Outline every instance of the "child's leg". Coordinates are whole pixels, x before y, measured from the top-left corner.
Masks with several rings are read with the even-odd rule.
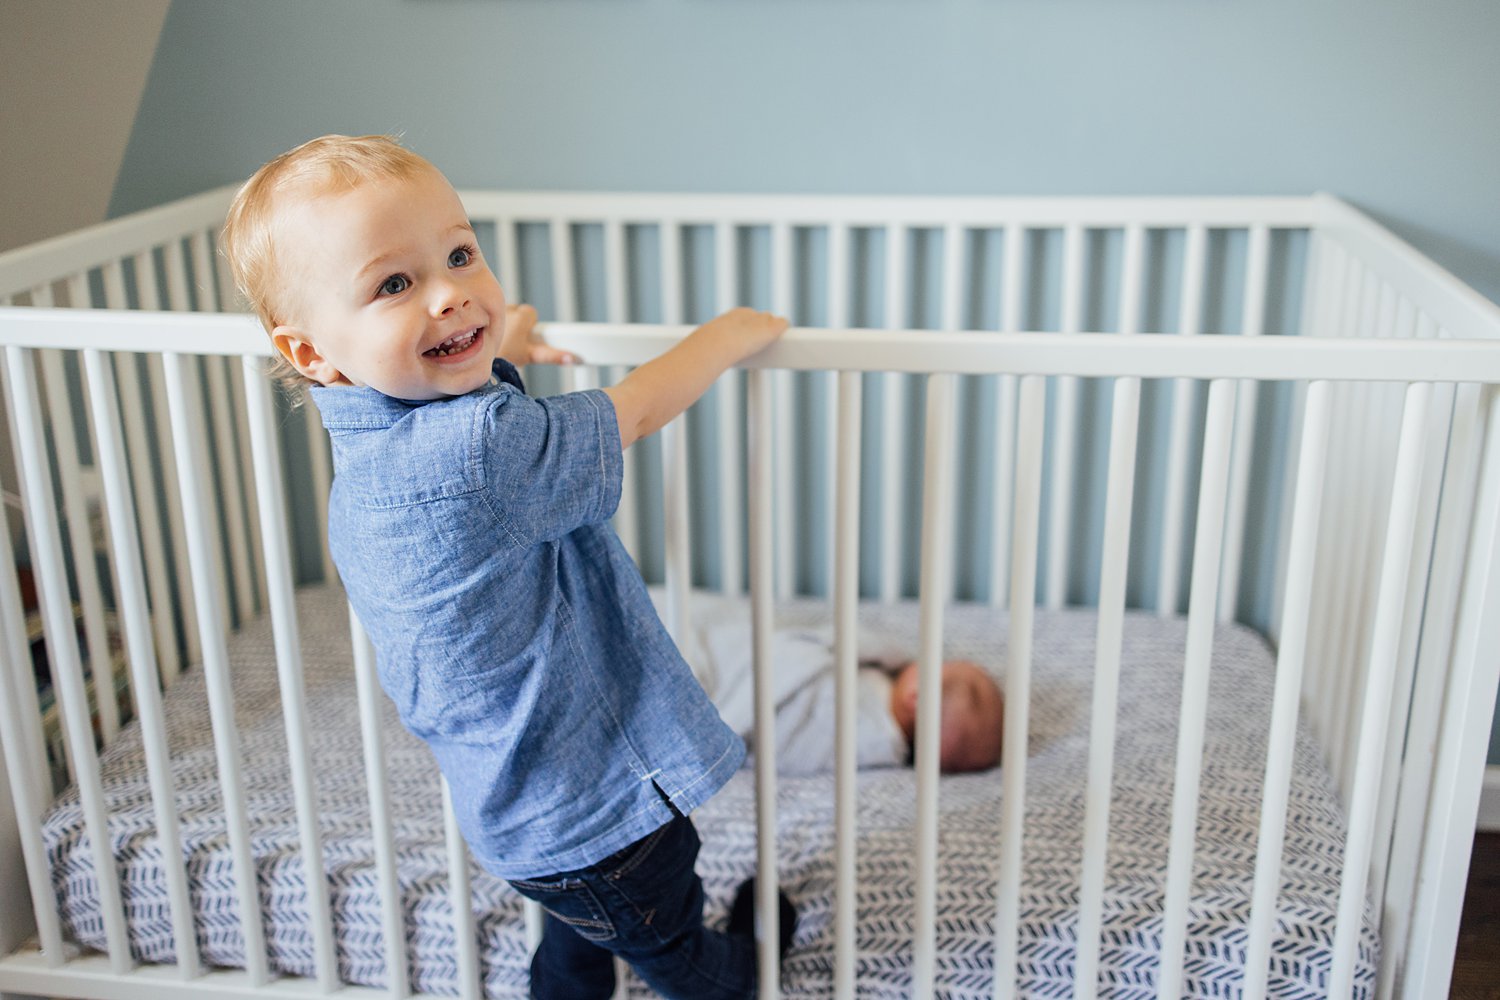
[[[669,1000],[736,1000],[753,997],[756,978],[755,944],[752,936],[711,931],[702,925],[703,891],[694,867],[700,841],[689,819],[679,815],[663,827],[593,867],[543,880],[517,880],[512,883],[522,894],[542,902],[551,916],[533,970],[532,996],[542,998],[578,998],[609,995],[586,992],[567,965],[561,965],[579,944],[592,946],[586,957],[603,948],[624,958],[647,983]],[[553,935],[553,928],[560,922],[569,933]],[[549,937],[560,939],[550,946]]]
[[[549,911],[544,911],[543,936],[531,962],[532,995],[536,997],[568,997],[580,1000],[608,1000],[615,988],[614,956],[611,952],[587,939]]]
[[[650,850],[624,859],[603,872],[598,892],[605,909],[611,913],[618,937],[611,946],[644,981],[664,997],[698,1000],[731,1000],[754,997],[756,982],[756,948],[752,934],[731,934],[707,929],[703,923],[704,892],[694,866],[701,842],[690,820],[680,815],[662,829]]]

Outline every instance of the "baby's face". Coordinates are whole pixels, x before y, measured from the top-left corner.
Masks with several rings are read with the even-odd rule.
[[[980,665],[967,661],[948,661],[943,664],[941,678],[940,769],[948,774],[988,769],[999,763],[1004,719],[1004,698],[993,678]],[[917,665],[913,663],[906,666],[897,675],[893,692],[893,715],[910,740],[915,730],[917,691]]]
[[[487,383],[504,334],[505,299],[498,283],[480,255],[474,233],[456,193],[437,170],[425,170],[411,178],[370,180],[348,191],[289,194],[276,219],[278,271],[289,284],[285,297],[291,316],[273,330],[273,343],[303,374],[324,385],[361,384],[400,399],[432,399],[469,392]]]

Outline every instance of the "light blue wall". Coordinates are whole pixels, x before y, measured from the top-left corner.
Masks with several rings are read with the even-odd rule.
[[[168,16],[111,203],[115,215],[243,178],[271,155],[321,132],[395,131],[441,167],[457,186],[568,189],[1026,194],[1281,194],[1328,190],[1349,198],[1488,296],[1500,302],[1500,114],[1500,5],[1491,0],[1321,0],[602,0],[175,0]]]
[[[1254,0],[296,0],[177,0],[171,8],[111,206],[115,214],[241,178],[272,154],[322,131],[400,131],[462,186],[675,190],[969,193],[1301,193],[1323,189],[1351,198],[1491,297],[1500,300],[1500,131],[1494,101],[1500,90],[1500,5],[1490,0]]]

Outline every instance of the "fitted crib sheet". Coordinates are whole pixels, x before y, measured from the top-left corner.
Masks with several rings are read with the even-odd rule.
[[[1125,624],[1100,966],[1101,996],[1154,998],[1186,623],[1132,612]],[[1019,946],[1022,997],[1071,996],[1095,635],[1094,612],[1069,609],[1036,615]],[[1246,944],[1274,661],[1264,641],[1247,627],[1220,626],[1215,637],[1184,985],[1186,996],[1236,996]],[[331,890],[340,978],[376,987],[387,980],[344,597],[337,587],[309,587],[297,596],[326,876]],[[314,962],[269,620],[259,619],[230,638],[229,651],[258,885],[273,969],[311,976]],[[1321,998],[1330,958],[1345,828],[1336,793],[1311,736],[1298,729],[1269,995]],[[990,997],[1002,775],[997,771],[942,779],[936,972],[939,997]],[[857,970],[861,996],[896,998],[910,995],[914,908],[914,776],[908,768],[859,774]],[[199,953],[212,966],[242,967],[244,951],[201,671],[181,675],[165,697],[181,835],[179,850],[188,867]],[[392,707],[381,699],[411,983],[419,990],[455,994],[457,983],[437,772],[425,748],[401,729]],[[831,777],[781,778],[777,802],[779,873],[801,916],[781,982],[788,997],[821,997],[832,993],[834,870]],[[102,755],[101,766],[133,955],[140,962],[173,962],[175,956],[139,730],[131,723]],[[756,865],[753,773],[746,769],[692,816],[704,842],[698,865],[708,899],[708,920],[721,925],[734,889]],[[67,933],[86,947],[105,946],[98,891],[76,789],[59,797],[45,823],[47,854]],[[486,992],[495,997],[525,996],[528,959],[520,899],[504,882],[474,868],[472,882]],[[970,657],[1004,675],[1007,617],[986,607],[958,604],[947,615],[945,655]],[[913,603],[862,606],[861,621],[917,637],[917,606]],[[1356,997],[1372,996],[1378,944],[1368,903],[1355,967]],[[823,624],[827,605],[801,601],[777,605],[777,625]],[[653,995],[632,982],[631,997]]]

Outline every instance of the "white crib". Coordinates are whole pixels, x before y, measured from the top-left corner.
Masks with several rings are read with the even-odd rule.
[[[827,785],[826,906],[792,996],[1446,996],[1497,680],[1500,642],[1500,310],[1336,198],[948,199],[468,192],[463,197],[508,293],[540,305],[547,337],[587,360],[577,370],[527,373],[534,390],[592,384],[659,353],[693,321],[742,300],[792,314],[796,328],[631,459],[617,529],[650,576],[666,581],[671,629],[686,628],[691,586],[747,593],[756,642],[758,719],[773,716],[764,647],[777,619],[823,616],[835,625],[840,679],[839,769]],[[253,319],[237,313],[212,241],[231,192],[226,188],[0,256],[0,339],[29,563],[67,755],[49,764],[12,531],[1,532],[3,753],[17,821],[0,870],[28,880],[31,907],[9,883],[0,933],[0,990],[84,997],[420,996],[398,864],[402,837],[368,643],[350,620],[368,829],[379,985],[344,985],[351,944],[330,891],[317,739],[327,717],[309,717],[295,582],[335,578],[320,536],[330,472],[325,436],[306,410],[289,411],[258,372],[267,340]],[[922,681],[915,769],[911,822],[910,920],[872,945],[857,904],[861,775],[854,773],[852,691],[857,618],[907,604]],[[1121,693],[1136,615],[1126,603],[1179,622],[1169,783],[1158,789],[1165,850],[1146,898],[1150,955],[1131,980],[1111,964],[1116,734],[1131,732]],[[1200,803],[1218,779],[1203,767],[1224,715],[1209,679],[1236,616],[1274,640],[1253,788],[1241,918],[1211,974],[1201,962]],[[1033,949],[1028,789],[1035,638],[1088,631],[1078,795],[1079,845],[1052,955]],[[264,817],[248,814],[230,651],[271,649],[301,868],[304,976],[279,975],[263,929]],[[1002,768],[958,788],[937,774],[938,670],[950,622],[980,632],[1003,621],[1007,726]],[[1283,876],[1293,756],[1306,756],[1327,777],[1336,837],[1326,934],[1297,985],[1288,980]],[[179,836],[196,805],[178,800],[164,704],[192,682],[209,714],[229,912],[203,913]],[[993,846],[981,947],[956,955],[937,940],[953,873],[938,862],[958,832],[939,801],[986,787],[994,822],[966,835]],[[448,814],[442,887],[452,945],[438,989],[470,997],[512,990],[480,944],[493,887],[476,881]],[[778,782],[768,724],[756,734],[754,860],[773,942],[782,808],[816,795]],[[161,862],[150,887],[121,859],[115,783],[139,786]],[[211,968],[199,953],[208,921],[230,921],[243,947],[242,969]],[[138,961],[141,906],[150,910],[174,961]],[[76,877],[86,869],[94,947],[77,947]],[[50,832],[68,809],[78,820],[68,861]],[[779,996],[774,953],[762,948],[762,996]],[[48,815],[58,765],[74,787]],[[127,735],[140,770],[121,772]]]

